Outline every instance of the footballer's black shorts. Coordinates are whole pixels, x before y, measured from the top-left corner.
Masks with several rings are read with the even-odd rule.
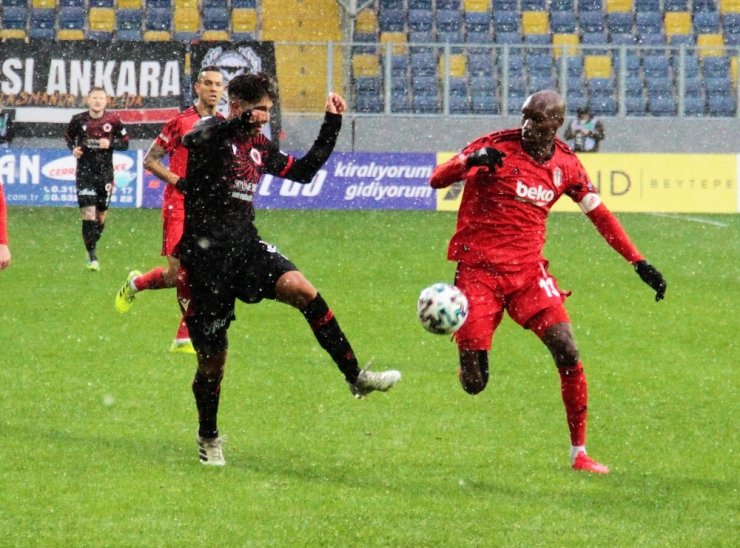
[[[190,256],[182,258],[182,264],[187,273],[190,296],[190,300],[186,320],[193,344],[197,351],[208,356],[226,350],[227,346],[227,331],[231,321],[235,319],[234,311],[236,300],[251,304],[266,299],[275,300],[277,280],[286,272],[299,270],[290,260],[279,252],[275,246],[260,240],[254,240],[247,249],[220,256]]]
[[[109,207],[110,202],[114,187],[113,181],[109,179],[92,178],[87,177],[78,179],[76,185],[78,204],[80,208],[92,206],[96,207],[97,211],[106,211]]]

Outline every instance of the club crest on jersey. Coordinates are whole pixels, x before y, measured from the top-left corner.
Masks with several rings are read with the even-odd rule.
[[[105,123],[102,127],[104,132],[111,132],[112,128],[112,125],[109,123]]]
[[[558,167],[556,167],[553,171],[553,182],[556,188],[560,187],[562,183],[562,170]]]
[[[258,165],[262,165],[262,161],[260,152],[256,149],[252,148],[249,153],[250,157],[255,164]]]

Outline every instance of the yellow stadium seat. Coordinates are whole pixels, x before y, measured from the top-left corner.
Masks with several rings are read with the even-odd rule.
[[[667,36],[692,34],[692,21],[690,12],[666,12],[664,19],[665,32]]]
[[[722,34],[698,34],[696,42],[698,57],[704,57],[721,56],[725,54],[724,49],[724,39]]]
[[[368,9],[363,10],[357,15],[355,27],[355,32],[362,33],[376,33],[378,29],[376,12]]]
[[[522,14],[522,26],[523,34],[527,35],[536,34],[549,34],[549,19],[548,12],[544,11],[524,11]]]
[[[200,13],[197,8],[183,7],[176,7],[174,11],[174,15],[173,19],[175,32],[199,32],[201,24],[200,17]]]
[[[580,38],[578,34],[574,33],[557,33],[553,35],[552,43],[553,45],[553,51],[556,58],[564,54],[567,56],[580,55]]]
[[[89,9],[89,26],[91,31],[99,31],[112,32],[116,26],[115,13],[114,9],[110,8],[93,7]]]
[[[406,45],[407,41],[405,32],[383,32],[381,34],[380,41],[383,46],[383,52],[385,52],[385,44],[389,43],[398,44],[391,47],[393,54],[404,55],[407,50]]]
[[[142,0],[118,0],[117,5],[117,9],[142,9]]]
[[[202,41],[227,41],[231,40],[231,35],[227,31],[221,30],[207,30],[202,33],[201,37],[200,37]]]
[[[584,74],[587,79],[596,78],[609,78],[613,76],[612,67],[612,60],[610,55],[588,55],[584,57]]]
[[[199,0],[174,0],[174,6],[175,10],[182,8],[195,9],[199,9],[200,5]]]
[[[722,13],[735,13],[740,12],[740,0],[719,0],[719,11]]]
[[[452,54],[450,57],[450,77],[461,77],[466,76],[467,72],[466,60],[466,56],[459,54]],[[440,76],[444,76],[445,72],[445,57],[441,56],[439,60],[439,72]]]
[[[58,3],[54,0],[32,0],[32,7],[35,9],[53,9],[57,7],[56,4]]]
[[[633,9],[633,0],[606,0],[606,13],[625,12],[631,12]]]
[[[234,8],[232,11],[232,15],[231,19],[233,32],[244,33],[254,33],[257,31],[258,25],[257,13],[255,9],[241,8]]]
[[[57,31],[56,38],[58,40],[64,41],[73,40],[82,40],[85,38],[83,30],[77,29],[61,29]]]
[[[467,12],[488,12],[490,9],[491,0],[464,0],[464,10]]]
[[[144,41],[172,41],[172,36],[171,32],[167,31],[145,31],[143,34]]]
[[[11,40],[18,39],[25,40],[27,37],[25,29],[0,29],[0,40]]]
[[[376,76],[380,75],[380,65],[378,56],[371,54],[355,54],[352,59],[353,75],[357,77]]]
[[[737,87],[738,81],[738,69],[739,71],[738,62],[738,58],[739,57],[735,56],[731,58],[730,65],[730,73],[731,79]]]

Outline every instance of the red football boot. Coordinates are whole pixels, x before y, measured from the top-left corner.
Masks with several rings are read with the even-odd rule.
[[[572,467],[574,470],[578,470],[601,474],[608,474],[610,469],[606,466],[595,461],[589,457],[584,451],[578,453],[572,463]]]

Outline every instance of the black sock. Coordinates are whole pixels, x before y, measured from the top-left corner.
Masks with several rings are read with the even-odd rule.
[[[84,220],[82,222],[82,236],[84,244],[89,256],[90,260],[96,260],[96,243],[99,238],[98,221]]]
[[[215,379],[210,379],[206,377],[199,372],[196,372],[192,385],[193,395],[194,393],[199,419],[199,428],[198,433],[201,437],[208,438],[213,438],[218,437],[217,418],[219,403],[221,378]]]
[[[102,235],[103,232],[105,227],[105,223],[103,222],[97,221],[97,227],[98,231],[96,243],[98,239],[99,240]]]
[[[356,382],[359,371],[358,363],[352,348],[329,307],[319,293],[316,297],[302,312],[308,322],[319,344],[326,350],[350,383]]]

